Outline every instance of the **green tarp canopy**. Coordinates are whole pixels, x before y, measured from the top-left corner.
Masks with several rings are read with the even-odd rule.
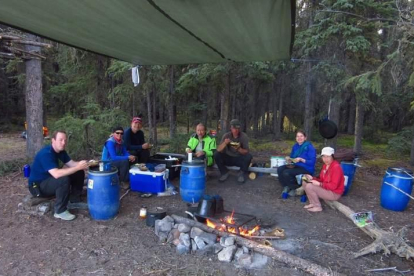
[[[0,23],[42,36],[62,43],[140,65],[201,63],[235,61],[267,61],[289,59],[294,38],[295,1],[289,0],[0,0]]]

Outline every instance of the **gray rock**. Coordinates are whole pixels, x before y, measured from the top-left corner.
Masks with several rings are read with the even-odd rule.
[[[214,255],[215,249],[214,245],[207,245],[202,249],[197,250],[196,254],[199,255],[207,256],[208,255]]]
[[[179,238],[180,234],[180,233],[178,229],[172,229],[169,233],[168,235],[167,242],[170,243],[174,240]]]
[[[233,258],[235,252],[237,248],[235,245],[231,245],[233,246],[226,247],[221,251],[218,254],[218,258],[220,261],[227,262],[231,262]]]
[[[178,239],[174,239],[172,243],[176,246],[178,246],[180,243],[179,239],[177,238]]]
[[[240,256],[244,254],[243,250],[242,248],[238,248],[236,251],[234,256],[235,260],[238,260]]]
[[[197,235],[194,239],[194,240],[197,245],[198,249],[204,249],[206,246],[206,244],[203,239],[202,239],[198,236]]]
[[[181,233],[179,237],[180,243],[186,246],[186,247],[190,247],[191,245],[190,236],[186,233]]]
[[[159,222],[158,227],[159,227],[158,231],[163,232],[169,233],[171,230],[173,226],[174,222],[172,218],[168,216],[167,216]]]
[[[159,236],[159,240],[161,243],[165,243],[167,242],[168,234],[164,232],[159,232],[158,238]]]
[[[238,263],[241,267],[246,268],[250,268],[250,267],[252,263],[252,259],[251,255],[247,254],[242,254],[238,259]]]
[[[193,252],[197,251],[198,248],[196,243],[194,239],[191,239],[191,249]]]
[[[202,240],[208,244],[215,244],[217,241],[217,236],[215,234],[209,233],[208,233],[205,232],[198,236],[202,239]]]
[[[224,247],[225,245],[225,243],[226,237],[221,237],[220,240],[220,245]]]
[[[250,268],[262,268],[267,264],[268,258],[267,256],[258,253],[254,253],[252,257],[252,262],[250,266]]]
[[[248,254],[249,253],[249,249],[245,246],[243,246],[242,249],[243,249],[243,253]]]
[[[161,221],[162,220],[155,220],[154,227],[155,232],[156,236],[159,236],[159,231],[160,233],[159,229],[160,229],[159,225]]]
[[[214,244],[215,251],[213,252],[216,254],[218,254],[224,247],[218,243]]]
[[[188,233],[191,229],[191,227],[185,224],[181,223],[180,225],[179,223],[177,229],[182,233]]]
[[[196,236],[200,236],[203,232],[204,234],[204,231],[197,227],[192,227],[190,234],[190,237],[194,239]]]
[[[181,255],[190,253],[190,248],[180,243],[179,243],[176,248],[177,253]]]
[[[226,237],[225,241],[224,242],[224,246],[226,247],[234,245],[235,241],[235,238],[233,237]]]

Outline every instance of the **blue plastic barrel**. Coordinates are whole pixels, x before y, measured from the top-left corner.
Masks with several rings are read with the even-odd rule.
[[[199,202],[205,190],[205,166],[204,161],[198,160],[194,160],[190,162],[186,161],[183,161],[181,169],[180,178],[180,193],[183,201],[190,203],[194,203]]]
[[[341,166],[345,177],[346,179],[345,184],[345,188],[343,194],[344,195],[346,195],[350,189],[352,185],[356,169],[356,165],[352,162],[343,162],[345,161],[341,162]]]
[[[384,177],[382,186],[380,199],[382,207],[393,211],[404,211],[408,205],[410,197],[393,187],[394,186],[408,194],[411,195],[413,184],[412,171],[404,168],[388,168]],[[389,184],[393,185],[392,187]]]
[[[91,217],[96,220],[108,220],[116,216],[119,210],[120,202],[120,188],[118,175],[118,171],[116,167],[112,166],[109,171],[102,171],[94,170],[94,168],[90,168],[88,175],[87,194],[88,206]]]

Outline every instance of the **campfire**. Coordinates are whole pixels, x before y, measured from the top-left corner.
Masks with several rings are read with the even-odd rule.
[[[206,220],[206,224],[207,226],[220,231],[232,233],[243,236],[248,237],[255,236],[259,234],[260,225],[255,225],[252,229],[248,229],[243,225],[238,225],[234,217],[234,209],[231,214],[223,218],[219,218],[219,222],[214,222],[212,219],[208,218]]]

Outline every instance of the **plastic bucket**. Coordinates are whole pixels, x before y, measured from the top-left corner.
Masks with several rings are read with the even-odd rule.
[[[343,194],[344,195],[346,195],[350,189],[352,185],[356,169],[356,165],[352,162],[341,162],[341,166],[345,177],[345,188]]]
[[[199,202],[205,190],[205,168],[204,161],[198,160],[194,160],[190,162],[183,161],[181,169],[180,178],[180,192],[182,200],[189,203],[194,203]]]
[[[409,203],[409,197],[401,192],[395,188],[389,185],[390,184],[400,189],[408,194],[411,194],[413,186],[413,180],[412,176],[413,172],[407,169],[403,168],[388,168],[384,177],[382,186],[380,199],[382,207],[393,211],[404,211]]]
[[[119,210],[120,202],[120,188],[118,175],[118,171],[116,167],[112,166],[110,171],[98,171],[89,169],[87,189],[87,194],[88,206],[91,217],[96,220],[107,220],[112,218],[116,216]]]
[[[276,166],[276,168],[282,166],[286,164],[286,161],[284,157],[280,156],[272,156],[270,160],[271,166],[271,168],[275,168]],[[277,174],[271,174],[271,175],[276,177],[279,175]]]

